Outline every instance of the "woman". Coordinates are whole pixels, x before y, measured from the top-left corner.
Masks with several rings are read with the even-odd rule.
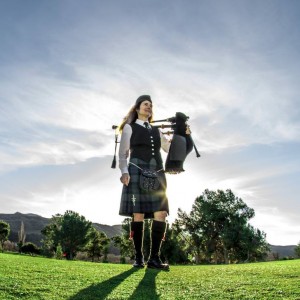
[[[149,259],[146,265],[150,268],[165,270],[169,270],[169,265],[162,263],[159,256],[161,245],[166,229],[166,217],[169,212],[168,200],[166,196],[166,179],[163,170],[163,164],[160,152],[161,146],[167,153],[170,146],[170,142],[157,128],[153,127],[149,124],[152,120],[152,101],[150,95],[142,95],[137,99],[135,104],[124,119],[120,127],[122,133],[119,151],[119,165],[122,175],[120,179],[123,184],[122,194],[120,208],[120,215],[132,217],[131,228],[131,236],[133,240],[135,249],[135,262],[132,266],[144,268],[143,245],[144,218],[153,218],[151,229],[151,246]],[[160,185],[157,190],[150,192],[145,191],[141,189],[139,183],[141,171],[145,169],[150,169],[158,171]],[[126,162],[130,151],[129,164]]]

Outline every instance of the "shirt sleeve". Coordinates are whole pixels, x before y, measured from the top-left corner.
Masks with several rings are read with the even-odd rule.
[[[166,137],[159,129],[161,141],[161,147],[167,154],[169,151],[171,141],[168,139]]]
[[[130,140],[132,133],[132,129],[130,125],[129,124],[125,124],[124,128],[123,128],[120,142],[119,153],[119,167],[121,171],[122,174],[127,173],[128,173],[128,166],[127,159],[129,155],[130,145]]]

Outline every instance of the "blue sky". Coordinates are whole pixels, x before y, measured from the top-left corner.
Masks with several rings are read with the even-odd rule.
[[[202,156],[199,160],[191,152],[185,163],[186,172],[176,176],[168,175],[168,193],[171,211],[169,222],[176,218],[178,207],[189,211],[195,198],[206,189],[230,189],[256,211],[256,216],[250,223],[267,233],[267,240],[272,244],[282,245],[297,244],[300,240],[299,202],[300,148],[299,54],[300,50],[299,1],[245,1],[241,0],[205,1],[82,1],[13,1],[0,1],[0,197],[2,213],[35,213],[47,217],[72,209],[94,222],[113,225],[121,222],[123,218],[118,215],[121,188],[119,171],[110,168],[114,146],[114,134],[110,125],[119,123],[140,94],[151,94],[154,104],[154,112],[157,119],[172,117],[178,110],[189,115],[193,137]]]

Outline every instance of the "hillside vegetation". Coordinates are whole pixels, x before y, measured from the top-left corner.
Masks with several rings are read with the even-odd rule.
[[[26,242],[31,242],[41,247],[41,241],[43,237],[41,231],[45,226],[49,224],[50,220],[49,218],[45,218],[35,214],[23,214],[18,212],[13,214],[0,214],[0,220],[7,222],[10,226],[11,231],[9,236],[9,240],[16,243],[18,242],[18,231],[20,230],[21,224],[23,221],[26,235]],[[270,245],[270,252],[269,259],[273,260],[276,255],[278,259],[285,257],[295,257],[295,249],[296,245],[282,246],[278,246]],[[112,225],[114,226],[100,224],[98,223],[93,223],[93,227],[100,231],[104,232],[109,238],[120,235],[122,232],[122,225]],[[119,255],[119,251],[116,247],[111,244],[109,248],[109,253],[113,253],[115,255]]]
[[[160,272],[155,270],[141,269],[134,269],[129,265],[94,263],[50,259],[12,254],[0,254],[0,299],[10,300],[21,299],[39,300],[43,299],[51,300],[66,299],[70,300],[115,299],[220,299],[300,299],[300,260],[279,261],[273,262],[234,265],[192,266],[171,266],[170,272]]]
[[[18,212],[14,214],[0,214],[0,220],[7,222],[10,226],[11,232],[9,237],[9,241],[18,242],[18,231],[20,230],[21,222],[25,223],[24,224],[26,235],[26,242],[32,242],[39,246],[41,245],[41,241],[43,237],[41,231],[44,227],[50,223],[50,218],[45,218],[35,214],[23,214]],[[121,234],[121,225],[114,225],[112,226],[95,223],[92,224],[96,229],[105,233],[109,238],[117,235]]]

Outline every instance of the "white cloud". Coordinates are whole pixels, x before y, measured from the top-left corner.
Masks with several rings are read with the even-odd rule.
[[[175,219],[178,206],[189,211],[194,199],[205,189],[229,188],[257,210],[256,222],[271,238],[289,236],[291,242],[299,234],[296,215],[298,187],[292,178],[299,175],[299,162],[297,158],[299,138],[298,45],[298,27],[292,25],[297,19],[292,5],[254,2],[245,6],[234,2],[225,5],[215,2],[203,4],[193,3],[188,7],[179,1],[156,4],[134,3],[92,3],[82,5],[80,1],[76,3],[54,3],[40,3],[34,7],[26,5],[10,10],[14,4],[6,4],[5,14],[0,19],[6,30],[1,30],[3,41],[0,47],[0,132],[1,188],[2,210],[40,213],[47,216],[69,209],[77,210],[93,221],[113,224],[122,219],[117,215],[120,195],[119,170],[111,170],[110,165],[114,147],[114,134],[110,125],[119,124],[139,94],[150,94],[153,99],[156,119],[168,118],[180,110],[188,115],[194,139],[202,156],[198,161],[192,152],[186,161],[186,173],[173,177],[169,175],[170,220]],[[284,205],[281,198],[285,195],[289,205]],[[249,11],[255,12],[255,17],[249,18]],[[279,224],[272,228],[271,223]],[[182,186],[188,186],[187,192]]]

